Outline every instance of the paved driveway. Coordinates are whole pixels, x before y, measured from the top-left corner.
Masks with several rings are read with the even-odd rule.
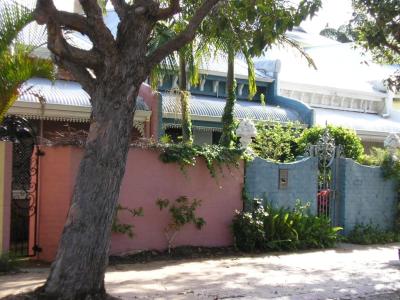
[[[109,268],[106,278],[108,292],[123,299],[308,299],[400,299],[399,293],[400,287],[400,264],[397,250],[400,244],[366,247],[345,244],[334,250],[317,251],[292,254],[262,255],[216,259],[171,261],[129,265],[120,265]],[[48,269],[29,269],[26,273],[0,277],[0,297],[13,293],[25,291],[41,284],[47,275]]]

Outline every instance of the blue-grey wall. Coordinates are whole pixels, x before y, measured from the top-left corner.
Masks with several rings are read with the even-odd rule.
[[[318,172],[318,163],[316,158],[308,158],[292,163],[276,163],[259,158],[255,158],[253,161],[248,163],[246,167],[245,182],[246,193],[249,199],[260,198],[264,197],[276,207],[287,207],[294,208],[296,200],[300,200],[304,203],[309,201],[311,205],[310,209],[312,213],[316,214],[316,203]],[[288,170],[288,183],[287,187],[283,189],[279,189],[279,169],[284,169]]]
[[[350,159],[340,159],[339,166],[339,184],[338,184],[340,215],[340,225],[344,227],[344,233],[347,234],[353,229],[355,224],[360,223],[377,225],[382,229],[391,229],[394,223],[396,212],[397,195],[394,180],[384,180],[380,167],[370,167],[361,165]]]

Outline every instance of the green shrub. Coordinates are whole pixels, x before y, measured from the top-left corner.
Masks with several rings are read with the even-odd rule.
[[[263,208],[260,204],[253,213],[243,212],[236,215],[233,221],[233,232],[235,239],[235,244],[237,248],[243,251],[266,250],[290,250],[333,247],[338,240],[338,231],[342,229],[338,227],[331,227],[329,219],[323,216],[314,216],[310,214],[308,209],[309,205],[302,205],[299,201],[293,210],[282,208],[275,208],[269,203]]]
[[[359,157],[358,162],[359,163],[363,165],[372,166],[381,166],[388,154],[387,150],[380,148],[373,147],[370,154],[364,154]]]
[[[260,204],[252,213],[248,212],[242,212],[236,211],[236,215],[233,221],[232,228],[234,236],[235,244],[237,248],[243,251],[254,251],[258,249],[262,249],[265,243],[264,224],[264,220],[267,214],[264,209]]]
[[[15,257],[9,254],[3,254],[1,255],[0,256],[0,273],[6,273],[13,272],[18,270],[18,262]]]
[[[366,245],[370,244],[389,243],[396,242],[400,242],[400,234],[392,231],[388,231],[382,230],[377,226],[370,224],[356,224],[352,231],[351,231],[347,237],[347,241],[351,243]]]
[[[302,128],[295,124],[289,124],[285,126],[278,124],[273,125],[261,122],[256,124],[257,130],[257,135],[251,146],[255,153],[262,158],[280,162],[288,162],[296,160],[297,146],[296,139],[301,135]]]
[[[360,139],[354,131],[346,128],[328,125],[329,132],[334,139],[336,145],[342,145],[345,157],[350,158],[357,160],[364,154],[364,149]],[[315,145],[323,134],[325,129],[324,127],[313,127],[304,131],[301,135],[297,140],[298,149],[297,147],[298,155],[302,155],[306,150],[309,145]]]
[[[261,122],[256,125],[257,129],[257,135],[251,146],[256,154],[262,158],[280,162],[290,162],[295,160],[297,156],[303,156],[309,145],[315,145],[323,134],[325,129],[324,127],[315,127],[304,129],[296,124],[288,124],[284,126],[277,124],[270,124]],[[357,160],[364,155],[364,149],[360,139],[354,131],[345,128],[328,125],[328,129],[335,141],[335,145],[342,145],[345,157]]]

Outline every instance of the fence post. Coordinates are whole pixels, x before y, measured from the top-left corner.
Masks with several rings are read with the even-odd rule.
[[[0,142],[0,255],[7,253],[9,250],[10,233],[11,211],[11,192],[12,170],[12,144],[8,142]]]

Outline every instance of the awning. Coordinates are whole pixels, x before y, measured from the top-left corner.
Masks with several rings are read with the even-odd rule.
[[[253,101],[237,101],[234,110],[234,116],[238,119],[248,118],[257,121],[263,121],[284,123],[295,122],[301,122],[302,119],[296,111],[286,108],[282,108],[269,105],[262,105],[261,103]],[[222,117],[226,101],[224,98],[209,97],[203,96],[197,96],[191,95],[190,100],[190,111],[192,120],[211,122],[221,122]],[[179,96],[166,93],[162,94],[163,117],[169,119],[181,119],[181,109]]]
[[[79,122],[87,122],[90,117],[91,109],[90,98],[88,94],[84,91],[79,83],[71,81],[57,80],[54,83],[46,79],[36,78],[28,80],[20,89],[24,92],[10,109],[8,114],[17,114],[28,118]],[[148,106],[140,96],[137,100],[137,107],[135,115],[135,120],[140,121],[148,121],[151,115],[151,111]]]

